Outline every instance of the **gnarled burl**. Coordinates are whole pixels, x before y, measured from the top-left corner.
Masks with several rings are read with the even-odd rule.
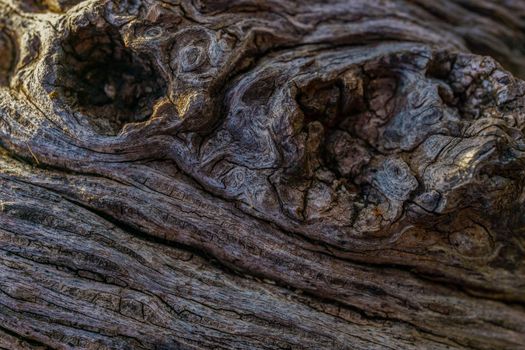
[[[525,81],[525,2],[517,0],[306,0],[180,0],[150,1],[0,0],[0,349],[525,349]]]

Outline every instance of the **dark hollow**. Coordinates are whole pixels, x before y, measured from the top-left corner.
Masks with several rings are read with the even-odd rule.
[[[64,46],[63,70],[60,77],[64,95],[73,108],[87,116],[95,131],[104,135],[115,135],[121,130],[124,124],[128,123],[145,121],[151,114],[152,106],[155,100],[165,94],[166,86],[153,67],[153,63],[149,58],[140,56],[125,46],[123,41],[117,29],[111,27],[103,28],[89,26],[80,28],[69,37]]]
[[[0,29],[0,86],[8,86],[13,72],[16,61],[16,51],[15,44],[13,38],[4,31]]]

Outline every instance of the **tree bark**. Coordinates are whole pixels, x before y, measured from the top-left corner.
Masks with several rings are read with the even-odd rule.
[[[93,1],[63,0],[0,0],[0,349],[525,349],[525,81],[525,2],[516,0],[263,0],[133,0]]]

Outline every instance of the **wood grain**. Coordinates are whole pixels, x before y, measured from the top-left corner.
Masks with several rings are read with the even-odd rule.
[[[0,0],[0,349],[525,349],[525,137],[525,2],[517,0],[256,1],[252,0],[23,1]]]

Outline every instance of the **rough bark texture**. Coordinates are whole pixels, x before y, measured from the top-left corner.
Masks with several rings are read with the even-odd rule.
[[[525,349],[525,82],[518,77],[525,77],[525,1],[511,0],[287,0],[130,0],[98,1],[58,0],[0,0],[0,348],[11,349],[504,349]]]

